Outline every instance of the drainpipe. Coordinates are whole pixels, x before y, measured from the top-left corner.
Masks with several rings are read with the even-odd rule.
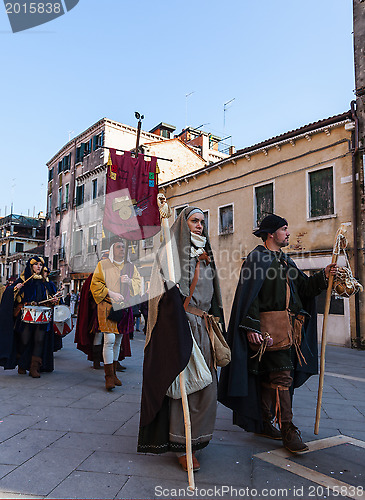
[[[358,262],[358,225],[357,202],[356,175],[356,158],[359,148],[359,129],[358,118],[356,114],[355,101],[351,101],[351,110],[352,118],[355,123],[355,129],[352,133],[352,190],[353,232],[354,260],[354,274],[356,279],[359,279],[358,273],[359,269]],[[361,349],[360,315],[360,308],[359,293],[355,293],[355,316],[356,348]]]

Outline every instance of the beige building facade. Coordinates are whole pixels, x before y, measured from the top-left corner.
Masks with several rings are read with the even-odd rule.
[[[242,150],[226,159],[160,185],[173,211],[174,218],[185,205],[196,205],[204,211],[221,281],[226,322],[228,320],[241,265],[248,253],[261,241],[252,234],[265,214],[274,212],[288,219],[291,234],[289,246],[286,250],[303,271],[309,274],[331,263],[331,255],[336,231],[342,223],[346,224],[348,244],[347,252],[351,263],[354,255],[353,220],[352,136],[354,128],[351,111],[310,124]],[[332,298],[328,332],[328,341],[333,344],[351,346],[357,334],[354,297],[348,299]],[[319,312],[323,312],[324,300],[322,295],[318,300]],[[340,265],[345,265],[345,259],[342,255],[339,260]],[[319,314],[319,325],[321,330],[322,314]]]
[[[102,224],[105,203],[107,163],[109,155],[109,147],[128,152],[136,148],[137,128],[105,118],[98,121],[60,149],[48,163],[48,191],[45,236],[45,253],[49,266],[57,275],[57,281],[64,284],[66,291],[74,289],[79,290],[84,280],[94,269],[104,250],[109,249],[109,240]],[[159,182],[166,182],[175,177],[203,168],[208,162],[181,140],[170,137],[174,127],[161,123],[154,133],[140,130],[139,145],[144,154],[158,156]],[[132,249],[139,246],[133,244]]]

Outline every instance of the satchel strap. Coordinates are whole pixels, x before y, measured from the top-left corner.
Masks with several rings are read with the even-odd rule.
[[[210,262],[210,259],[207,253],[207,252],[204,251],[198,258],[197,263],[195,269],[194,276],[192,282],[190,286],[190,291],[189,296],[185,299],[184,304],[184,308],[186,311],[189,304],[195,289],[196,285],[198,281],[200,269],[200,264],[202,260],[205,260],[207,264],[208,263]]]
[[[289,310],[290,294],[290,287],[289,282],[289,278],[287,275],[286,280],[286,304],[285,308],[288,310]]]
[[[201,317],[203,317],[205,313],[204,311],[196,307],[189,305],[185,308],[186,311],[194,315]]]

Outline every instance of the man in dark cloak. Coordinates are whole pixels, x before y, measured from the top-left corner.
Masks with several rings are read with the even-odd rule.
[[[248,431],[257,433],[272,439],[282,439],[284,446],[293,453],[305,452],[308,448],[301,438],[300,432],[292,421],[292,395],[295,388],[299,387],[312,375],[318,373],[317,344],[317,318],[314,297],[327,288],[327,279],[330,273],[335,274],[336,266],[331,264],[320,271],[309,277],[299,270],[293,260],[281,250],[288,245],[290,235],[287,221],[283,218],[273,214],[265,217],[254,235],[263,239],[263,244],[256,247],[248,256],[242,267],[230,318],[227,339],[232,351],[232,359],[230,364],[222,369],[219,383],[218,398],[221,403],[233,410],[233,423]],[[290,326],[300,334],[299,343],[281,350],[256,350],[265,345],[263,332],[260,325],[260,314],[264,312],[286,310],[286,300],[289,300]],[[272,424],[273,408],[280,430]],[[272,340],[268,338],[266,349]]]

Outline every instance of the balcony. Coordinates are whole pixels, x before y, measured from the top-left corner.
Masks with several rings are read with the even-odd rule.
[[[58,253],[59,255],[59,260],[65,260],[65,256],[66,252],[65,253],[65,248],[60,248]]]

